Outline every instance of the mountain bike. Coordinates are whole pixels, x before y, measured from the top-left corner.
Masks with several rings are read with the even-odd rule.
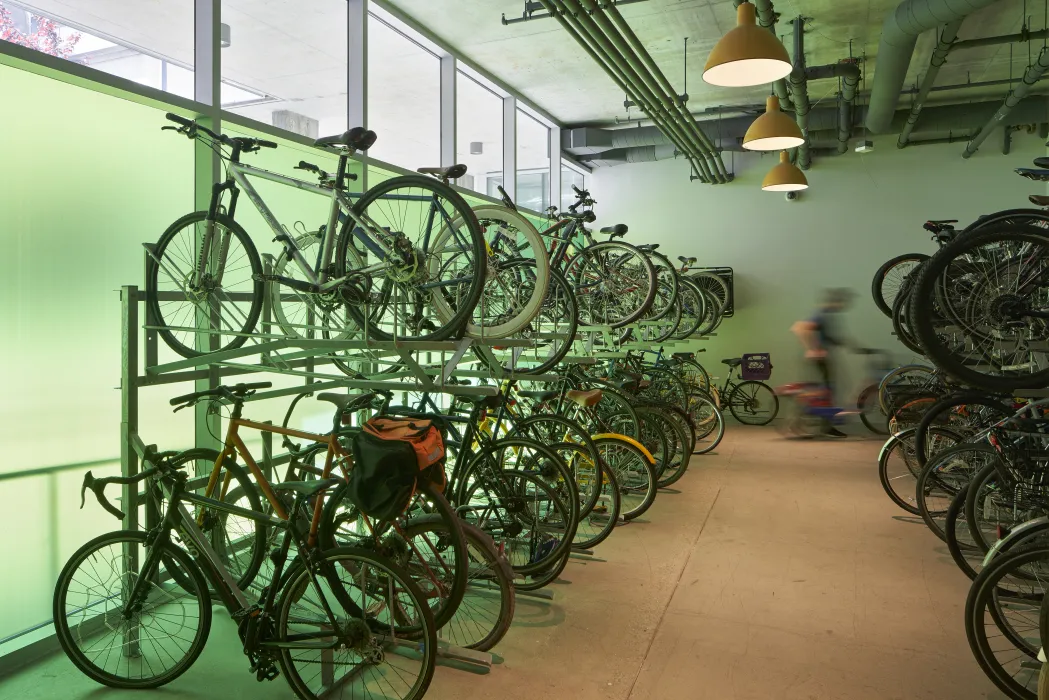
[[[178,127],[163,127],[210,146],[226,162],[227,178],[214,186],[208,210],[191,213],[173,223],[150,250],[147,276],[148,308],[162,338],[176,353],[188,357],[241,347],[254,329],[262,309],[266,283],[270,285],[274,313],[284,334],[303,338],[319,325],[327,338],[361,337],[439,340],[451,337],[463,328],[483,292],[486,269],[485,241],[475,216],[460,195],[444,183],[421,175],[390,178],[354,199],[346,184],[357,177],[347,170],[350,156],[373,145],[376,135],[359,127],[340,135],[318,139],[313,145],[335,152],[339,163],[334,175],[302,160],[296,168],[316,174],[317,184],[242,164],[240,156],[277,145],[260,139],[220,135],[195,122],[168,113]],[[275,216],[248,178],[254,177],[327,197],[332,201],[327,222],[315,232],[293,237]],[[253,241],[235,218],[240,191],[245,192],[284,249],[271,274],[265,273]]]
[[[208,639],[212,616],[210,587],[235,620],[250,670],[259,681],[272,680],[282,673],[297,696],[306,700],[382,693],[383,697],[416,700],[424,695],[435,672],[437,629],[423,595],[407,575],[392,562],[367,550],[343,547],[319,551],[313,544],[314,531],[298,525],[310,519],[308,501],[341,481],[336,478],[278,484],[275,491],[295,495],[286,520],[197,495],[185,488],[189,476],[169,461],[173,454],[148,450],[144,462],[153,466],[137,476],[95,479],[87,472],[81,494],[90,489],[102,507],[121,520],[124,516],[103,494],[107,484],[133,485],[149,480],[148,489],[168,505],[159,524],[148,532],[120,530],[93,539],[74,553],[59,575],[54,598],[54,619],[58,641],[76,667],[95,681],[116,688],[156,688],[177,678],[197,660]],[[212,512],[234,513],[282,530],[285,535],[272,555],[274,578],[256,602],[246,595],[187,509],[187,502],[207,507]],[[172,535],[180,537],[182,547],[174,545]],[[288,563],[293,544],[296,554]]]

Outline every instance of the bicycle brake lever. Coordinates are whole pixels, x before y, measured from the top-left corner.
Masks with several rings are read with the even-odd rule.
[[[81,490],[81,500],[80,509],[84,508],[86,500],[86,492],[88,488],[93,488],[95,480],[90,470],[85,475]],[[166,128],[175,128],[173,127],[163,127]]]

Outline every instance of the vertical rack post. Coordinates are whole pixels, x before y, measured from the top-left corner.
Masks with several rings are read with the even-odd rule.
[[[138,430],[138,290],[136,286],[130,285],[121,287],[122,317],[121,419],[121,476],[136,476],[139,472],[139,458],[132,441]],[[125,513],[124,528],[130,530],[138,530],[138,484],[122,486],[122,507]],[[139,655],[139,631],[137,626],[130,626],[124,633],[123,654],[131,658]],[[128,574],[137,574],[139,570],[138,547],[133,543],[125,543],[123,564]],[[134,576],[123,576],[125,582],[134,580]],[[125,601],[131,590],[126,589],[123,593]]]

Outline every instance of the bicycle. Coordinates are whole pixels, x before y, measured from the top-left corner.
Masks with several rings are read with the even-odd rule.
[[[720,407],[726,396],[730,412],[739,422],[749,425],[766,425],[777,417],[779,407],[777,393],[768,385],[761,381],[750,379],[739,381],[734,380],[734,374],[743,364],[744,358],[726,358],[721,361],[730,368],[721,389],[711,387],[714,397]],[[771,364],[767,369],[771,372]]]
[[[212,612],[210,586],[237,624],[244,652],[258,681],[275,679],[282,671],[296,695],[305,700],[379,689],[388,697],[412,700],[423,697],[432,679],[436,661],[436,625],[420,589],[392,562],[371,552],[346,546],[322,551],[313,546],[315,530],[297,526],[310,517],[307,502],[340,482],[336,479],[282,483],[275,490],[295,495],[289,518],[280,519],[196,495],[185,488],[189,477],[169,461],[173,455],[148,449],[143,462],[153,466],[137,476],[95,479],[87,472],[80,496],[90,488],[101,506],[119,519],[125,516],[104,497],[108,484],[134,485],[149,479],[151,493],[159,489],[167,506],[159,525],[147,532],[120,530],[95,538],[76,551],[60,572],[53,603],[57,638],[73,665],[98,683],[121,689],[158,687],[179,678],[200,655],[210,631]],[[274,579],[255,603],[249,599],[186,508],[186,502],[260,521],[285,532],[279,547],[273,554]],[[297,548],[294,559],[286,566],[292,544]],[[177,533],[183,547],[174,546],[172,535]]]
[[[168,114],[177,127],[162,127],[210,146],[226,163],[227,178],[213,187],[208,210],[191,213],[173,223],[150,250],[147,273],[148,311],[166,343],[184,358],[241,347],[252,333],[262,309],[265,284],[270,284],[274,313],[284,334],[299,337],[310,335],[319,323],[326,337],[344,339],[362,334],[373,339],[446,339],[461,331],[482,294],[486,275],[485,241],[478,222],[467,204],[449,185],[421,175],[390,178],[354,198],[346,184],[357,176],[347,171],[350,156],[373,145],[376,135],[359,127],[340,135],[317,139],[313,145],[336,153],[339,162],[334,176],[304,160],[295,168],[316,174],[317,184],[241,164],[241,155],[278,145],[261,139],[220,135],[191,120]],[[327,222],[315,232],[292,237],[247,178],[254,177],[328,197],[332,201]],[[238,197],[243,190],[284,248],[271,274],[265,274],[254,243],[235,218]]]

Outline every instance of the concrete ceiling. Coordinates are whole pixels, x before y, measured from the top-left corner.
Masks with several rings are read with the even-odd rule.
[[[596,64],[568,37],[555,20],[547,18],[503,26],[500,20],[503,13],[509,18],[522,16],[523,0],[385,0],[407,14],[566,124],[606,124],[625,116],[624,96]],[[701,80],[701,72],[709,52],[720,37],[736,23],[732,0],[650,0],[623,6],[620,11],[673,85],[684,91],[684,37],[689,37],[687,54],[689,106],[695,114],[720,107],[761,103],[769,92],[766,87],[747,89],[710,87]],[[883,20],[900,0],[775,0],[774,7],[781,17],[777,30],[792,51],[789,20],[799,14],[810,19],[805,37],[806,61],[809,66],[836,62],[851,55],[865,58],[866,89],[877,67],[877,53]],[[1020,77],[1028,64],[1028,48],[1034,58],[1044,42],[1013,45],[1011,62],[1009,45],[958,51],[939,72],[937,86],[992,80]],[[958,39],[967,39],[1020,32],[1024,0],[1002,0],[966,18]],[[1009,86],[932,93],[930,104],[1004,98]],[[919,39],[908,74],[908,85],[915,85],[924,73],[936,38],[930,30]],[[837,79],[812,81],[808,92],[813,103],[832,98],[837,91]],[[1028,4],[1031,29],[1042,29],[1044,8]]]

